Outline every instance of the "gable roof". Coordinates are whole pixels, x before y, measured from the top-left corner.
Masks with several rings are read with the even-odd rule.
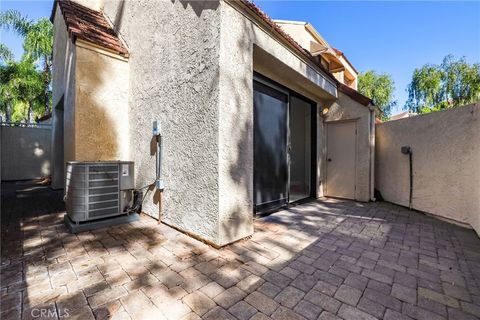
[[[52,15],[53,17],[58,3],[58,5],[64,18],[68,33],[74,43],[78,38],[114,52],[125,57],[128,57],[128,50],[123,44],[102,12],[90,9],[72,1],[66,0],[62,0],[58,1],[55,1]]]

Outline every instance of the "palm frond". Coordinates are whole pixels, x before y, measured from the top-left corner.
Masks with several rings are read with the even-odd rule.
[[[26,53],[31,55],[35,59],[48,59],[52,55],[53,47],[53,27],[51,22],[47,18],[42,18],[35,23],[31,25],[29,32],[25,36],[24,48]]]
[[[18,33],[19,35],[24,36],[28,33],[32,25],[33,21],[22,15],[19,11],[15,10],[8,10],[0,13],[0,26],[8,30],[11,29]]]
[[[0,44],[0,62],[7,63],[8,63],[14,60],[14,56],[12,52],[5,44],[1,43]]]

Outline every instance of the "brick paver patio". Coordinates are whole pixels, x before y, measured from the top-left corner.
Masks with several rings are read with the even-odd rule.
[[[147,217],[142,217],[139,222],[76,235],[68,234],[62,223],[63,209],[61,194],[31,183],[19,182],[2,184],[1,319],[63,318],[74,319],[284,319],[429,319],[479,319],[480,312],[480,240],[474,232],[391,204],[331,200],[324,202],[316,201],[273,214],[255,222],[255,233],[251,238],[219,250],[211,248]]]

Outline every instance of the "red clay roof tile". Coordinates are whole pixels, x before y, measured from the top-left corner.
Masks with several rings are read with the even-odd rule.
[[[128,57],[128,51],[122,43],[105,17],[102,12],[93,10],[68,0],[61,0],[57,2],[62,13],[70,36],[71,36],[73,41],[77,38],[97,45],[113,51],[123,56]]]

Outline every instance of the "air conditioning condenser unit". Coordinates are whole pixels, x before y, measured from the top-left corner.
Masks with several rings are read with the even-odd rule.
[[[131,210],[133,203],[134,175],[134,163],[129,161],[72,161],[67,163],[66,171],[65,192],[66,208],[65,223],[69,230],[74,233],[95,229],[138,220],[138,214]]]

